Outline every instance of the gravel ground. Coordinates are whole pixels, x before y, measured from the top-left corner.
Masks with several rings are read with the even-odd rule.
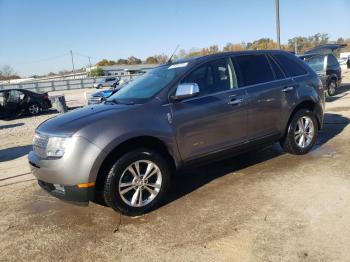
[[[94,204],[84,207],[74,206],[51,197],[40,189],[29,172],[26,156],[29,150],[35,127],[40,123],[56,114],[52,112],[41,116],[0,122],[0,261],[74,260],[99,261],[256,261],[350,261],[350,225],[350,181],[349,148],[350,132],[349,122],[350,114],[350,84],[345,84],[339,90],[339,94],[327,101],[326,123],[319,137],[318,144],[310,154],[299,156],[284,154],[278,145],[182,173],[174,181],[174,185],[165,205],[149,214],[134,218],[123,217],[106,207]],[[69,105],[76,106],[85,104],[82,90],[66,92],[66,99]],[[350,83],[350,73],[345,73],[344,83]]]

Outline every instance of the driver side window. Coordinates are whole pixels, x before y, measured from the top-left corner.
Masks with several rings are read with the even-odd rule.
[[[199,87],[200,95],[205,95],[232,89],[237,88],[237,81],[235,72],[230,59],[226,58],[206,63],[203,65],[196,69],[181,81],[181,83],[196,83]]]

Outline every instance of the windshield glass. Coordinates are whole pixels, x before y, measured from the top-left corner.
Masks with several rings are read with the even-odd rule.
[[[187,65],[187,62],[182,64],[165,65],[153,69],[144,74],[133,81],[128,83],[119,91],[106,100],[110,102],[142,103],[155,95],[165,87],[181,73]]]
[[[305,59],[305,61],[314,71],[318,73],[322,73],[324,70],[325,56],[319,55],[321,56],[315,56],[308,58]]]

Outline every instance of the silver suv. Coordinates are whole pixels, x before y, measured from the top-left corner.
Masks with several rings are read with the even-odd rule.
[[[176,171],[189,165],[198,164],[225,157],[230,157],[241,152],[279,142],[285,151],[294,154],[304,154],[311,150],[317,139],[318,132],[323,123],[324,101],[324,90],[320,80],[314,71],[301,60],[293,55],[282,51],[248,51],[233,53],[223,53],[189,59],[163,65],[152,70],[135,80],[107,99],[104,103],[75,110],[44,122],[37,128],[33,144],[33,150],[28,156],[31,169],[43,189],[55,196],[66,200],[85,203],[101,198],[113,209],[128,215],[137,215],[150,211],[160,204],[169,188],[172,176],[176,175]]]
[[[120,81],[119,77],[110,77],[103,79],[100,81],[96,83],[94,83],[93,87],[99,89],[103,87],[114,87],[119,84],[119,80]]]

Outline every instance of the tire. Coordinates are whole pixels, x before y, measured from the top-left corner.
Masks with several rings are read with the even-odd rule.
[[[170,176],[171,172],[168,164],[160,154],[145,148],[141,148],[125,154],[114,163],[109,172],[105,181],[104,188],[104,198],[107,204],[116,211],[129,216],[134,216],[143,214],[152,210],[160,204],[170,185]],[[146,175],[148,167],[153,167],[149,169],[148,176]],[[137,163],[139,163],[139,172],[137,172]]]
[[[335,80],[332,80],[329,84],[327,88],[327,92],[328,96],[334,96],[336,93],[337,84]]]
[[[96,88],[96,89],[100,89],[102,86],[103,85],[98,85]]]
[[[38,104],[32,103],[34,104],[30,104],[28,107],[28,111],[30,115],[37,115],[41,112],[41,108]]]
[[[317,141],[318,129],[318,123],[314,114],[314,113],[306,109],[301,109],[295,113],[290,122],[288,128],[285,138],[281,141],[281,145],[285,152],[297,155],[302,155],[308,153]],[[304,129],[307,124],[307,120],[310,122],[306,129]],[[301,129],[301,123],[303,124]]]

